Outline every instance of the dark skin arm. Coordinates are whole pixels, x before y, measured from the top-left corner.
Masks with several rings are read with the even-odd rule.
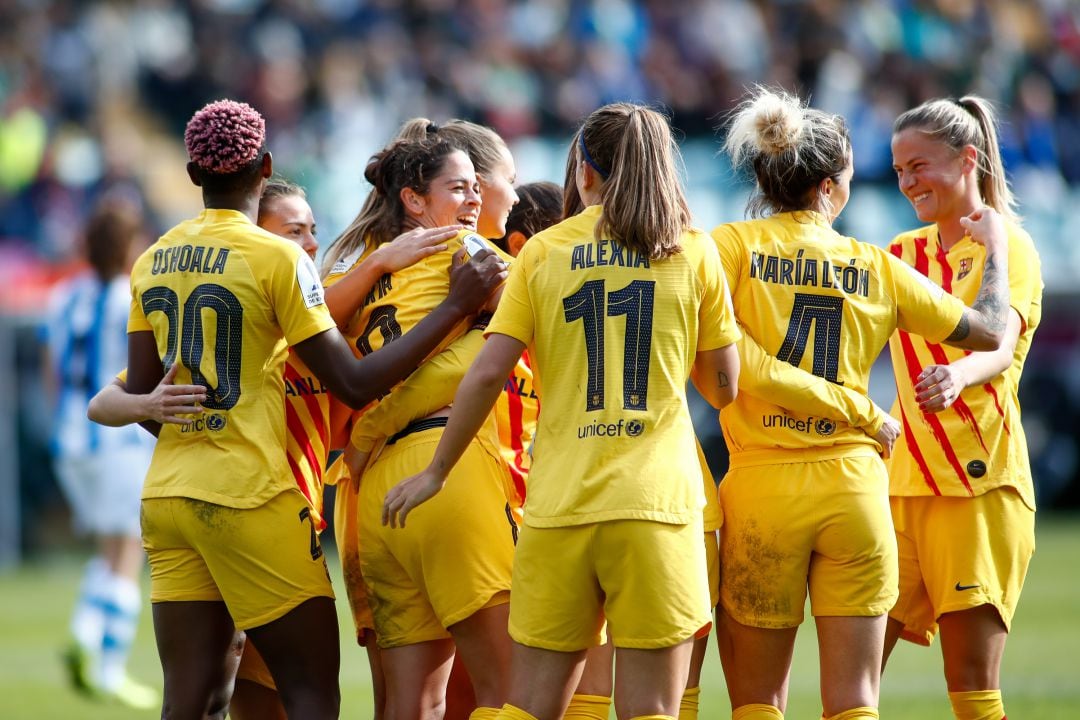
[[[471,260],[463,263],[464,250],[455,254],[450,275],[450,291],[446,299],[408,333],[374,353],[358,360],[337,328],[325,331],[294,346],[296,353],[337,398],[354,409],[362,408],[411,373],[459,322],[479,309],[506,276],[505,265],[490,251],[479,253]],[[129,334],[129,363],[128,392],[143,393],[153,390],[164,375],[153,334],[147,330]],[[145,422],[141,425],[156,436],[160,430],[160,424]]]
[[[158,386],[165,374],[165,370],[157,353],[156,342],[152,331],[141,331],[128,334],[128,369],[127,392],[135,394],[143,394],[148,393]],[[141,426],[156,437],[161,429],[161,423],[148,420],[140,422]]]
[[[362,408],[409,375],[459,322],[479,309],[506,276],[505,265],[491,252],[480,253],[473,260],[462,263],[464,250],[455,254],[450,275],[450,292],[446,299],[410,331],[372,354],[357,361],[344,338],[336,329],[324,332],[294,346],[295,352],[338,399],[355,409]]]

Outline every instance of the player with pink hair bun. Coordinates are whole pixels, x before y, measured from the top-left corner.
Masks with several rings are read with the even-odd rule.
[[[404,378],[461,322],[478,309],[507,274],[490,251],[463,263],[463,253],[454,258],[448,297],[406,335],[357,361],[325,305],[319,274],[309,256],[295,244],[256,226],[261,195],[273,170],[262,117],[248,105],[224,99],[201,108],[187,125],[188,176],[202,191],[204,211],[167,232],[137,260],[131,274],[132,308],[128,321],[128,393],[150,393],[168,372],[178,383],[205,387],[200,413],[184,424],[143,422],[158,438],[142,495],[142,533],[150,568],[154,627],[164,675],[163,718],[223,718],[227,712],[242,630],[265,660],[289,718],[338,718],[339,637],[333,594],[310,505],[295,483],[285,453],[284,367],[288,346],[334,396],[354,409],[363,407]]]
[[[245,103],[229,100],[219,100],[206,106],[195,114],[188,123],[185,132],[185,145],[190,158],[200,169],[217,174],[230,174],[238,172],[255,162],[265,147],[265,121],[255,109]]]

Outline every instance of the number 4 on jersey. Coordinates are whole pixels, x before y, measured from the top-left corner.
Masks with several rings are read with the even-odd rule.
[[[605,405],[605,318],[609,316],[625,316],[623,379],[623,408],[629,410],[646,410],[651,351],[655,281],[634,280],[621,289],[605,294],[605,280],[592,280],[584,283],[578,291],[563,299],[564,315],[566,323],[582,320],[584,332],[587,360],[586,411],[601,410]]]
[[[843,384],[838,378],[838,370],[844,297],[828,296],[796,292],[785,339],[776,355],[778,359],[796,366],[800,364],[806,348],[811,327],[816,323],[813,357],[812,373],[837,384]]]

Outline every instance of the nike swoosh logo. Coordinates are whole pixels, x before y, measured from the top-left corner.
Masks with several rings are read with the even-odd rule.
[[[955,586],[955,591],[964,591],[978,588],[981,584],[965,585],[961,585],[958,581]]]

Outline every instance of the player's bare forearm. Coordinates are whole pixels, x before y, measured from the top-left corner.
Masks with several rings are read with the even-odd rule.
[[[1010,309],[1003,341],[999,349],[989,352],[972,352],[946,365],[931,365],[924,368],[918,377],[914,389],[916,401],[923,412],[939,412],[950,407],[964,390],[970,387],[983,385],[1004,372],[1011,365],[1022,322],[1015,310]]]
[[[165,370],[157,353],[156,341],[151,330],[128,333],[128,367],[127,392],[138,395],[150,393],[161,381],[165,375]],[[145,429],[156,437],[160,432],[161,424],[150,420],[138,423]]]
[[[974,240],[984,245],[986,252],[982,281],[974,303],[965,310],[957,326],[944,342],[962,348],[979,351],[993,351],[999,348],[1005,335],[1010,298],[1008,279],[1008,242],[1006,232],[1000,216],[991,208],[983,208],[962,219],[961,223]]]

